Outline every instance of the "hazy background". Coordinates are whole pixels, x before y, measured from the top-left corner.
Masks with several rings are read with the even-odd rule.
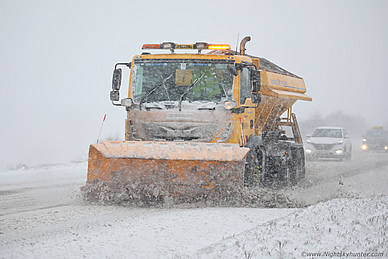
[[[299,101],[293,108],[301,122],[319,117],[325,118],[339,114],[360,123],[359,129],[377,125],[388,126],[387,104],[388,34],[388,1],[327,1],[257,1],[117,1],[54,1],[0,0],[0,126],[0,171],[21,163],[30,164],[65,162],[86,158],[89,144],[96,142],[104,114],[107,118],[102,133],[103,137],[124,135],[124,109],[112,106],[109,100],[112,72],[115,62],[129,62],[135,54],[140,54],[142,43],[160,43],[166,41],[182,43],[194,43],[200,41],[212,43],[229,43],[235,50],[238,33],[242,37],[249,35],[253,38],[247,45],[247,53],[264,57],[292,72],[303,77],[307,87],[307,94],[313,98],[313,102]]]

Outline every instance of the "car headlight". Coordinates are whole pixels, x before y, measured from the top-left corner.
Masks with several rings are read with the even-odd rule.
[[[341,150],[336,150],[335,153],[338,154],[342,154],[344,152]]]
[[[361,140],[364,142],[368,141],[364,138]]]
[[[307,153],[311,153],[313,151],[310,149],[305,149],[306,154]]]
[[[361,147],[362,150],[367,150],[368,148],[366,144],[363,144]]]
[[[341,141],[338,141],[337,144],[343,144],[344,143],[342,139]]]
[[[312,143],[311,140],[307,140],[306,142],[308,143]]]

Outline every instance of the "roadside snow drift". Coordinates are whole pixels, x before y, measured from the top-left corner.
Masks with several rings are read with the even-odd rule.
[[[328,258],[341,253],[346,253],[351,257],[371,257],[383,254],[388,256],[388,241],[387,237],[388,229],[388,196],[380,195],[358,199],[337,199],[298,210],[288,216],[267,222],[241,234],[228,238],[199,251],[197,255],[202,258],[260,258],[269,257],[282,258],[305,257],[319,257],[326,254]]]

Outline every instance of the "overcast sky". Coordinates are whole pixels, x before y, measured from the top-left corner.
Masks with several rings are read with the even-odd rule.
[[[96,142],[104,113],[108,115],[101,135],[124,135],[125,109],[112,106],[109,99],[113,66],[117,62],[130,61],[134,55],[139,54],[143,43],[160,43],[166,41],[182,43],[194,43],[200,41],[212,43],[228,43],[235,49],[238,34],[242,37],[249,35],[253,38],[247,45],[247,53],[263,57],[304,78],[308,95],[314,98],[312,102],[298,101],[294,108],[299,120],[307,119],[314,111],[325,115],[338,111],[357,116],[363,116],[370,126],[385,124],[388,120],[387,112],[388,87],[386,75],[388,68],[388,1],[358,1],[354,0],[344,1],[262,1],[258,0],[246,1],[130,1],[126,0],[100,1],[0,0],[0,84],[2,92],[0,96],[0,170],[21,163],[29,164],[66,162],[86,156],[89,144]]]

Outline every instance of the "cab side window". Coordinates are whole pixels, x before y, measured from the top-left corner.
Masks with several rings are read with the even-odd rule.
[[[251,91],[250,80],[250,74],[248,69],[247,68],[243,68],[240,73],[240,103],[241,105],[245,104],[246,99],[249,98],[250,98]]]

